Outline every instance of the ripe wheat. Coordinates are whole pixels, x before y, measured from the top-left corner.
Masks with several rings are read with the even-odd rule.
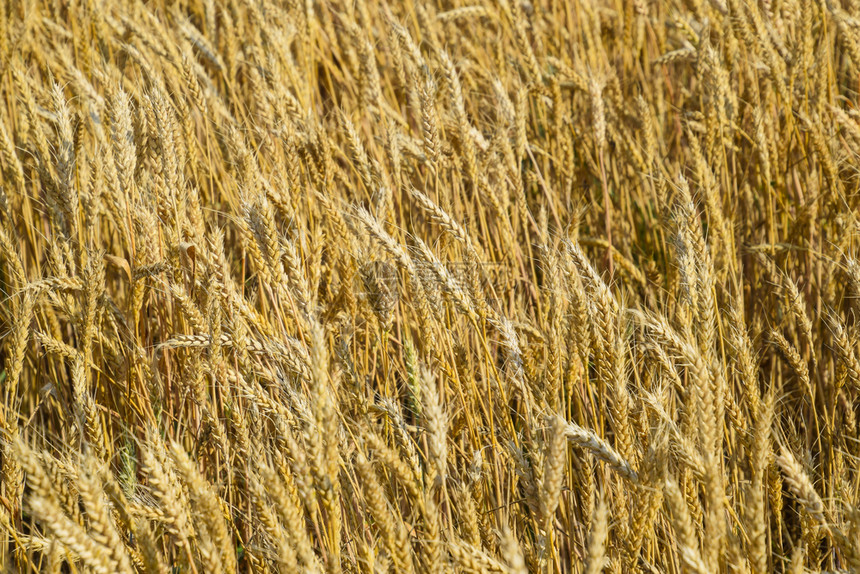
[[[852,0],[580,0],[370,1],[175,0],[79,2],[26,0],[0,3],[0,507],[0,564],[9,572],[633,572],[860,572],[860,349],[859,178],[860,1]]]

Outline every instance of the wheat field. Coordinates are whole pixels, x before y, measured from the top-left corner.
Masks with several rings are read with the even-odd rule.
[[[190,573],[289,572],[740,573],[860,572],[860,220],[860,0],[4,0],[0,5],[0,561],[7,572]]]

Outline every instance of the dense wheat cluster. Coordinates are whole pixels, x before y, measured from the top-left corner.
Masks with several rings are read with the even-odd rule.
[[[9,572],[517,572],[791,573],[860,571],[860,242],[860,161],[860,0],[151,0],[30,0],[0,3],[0,393],[0,558]]]

